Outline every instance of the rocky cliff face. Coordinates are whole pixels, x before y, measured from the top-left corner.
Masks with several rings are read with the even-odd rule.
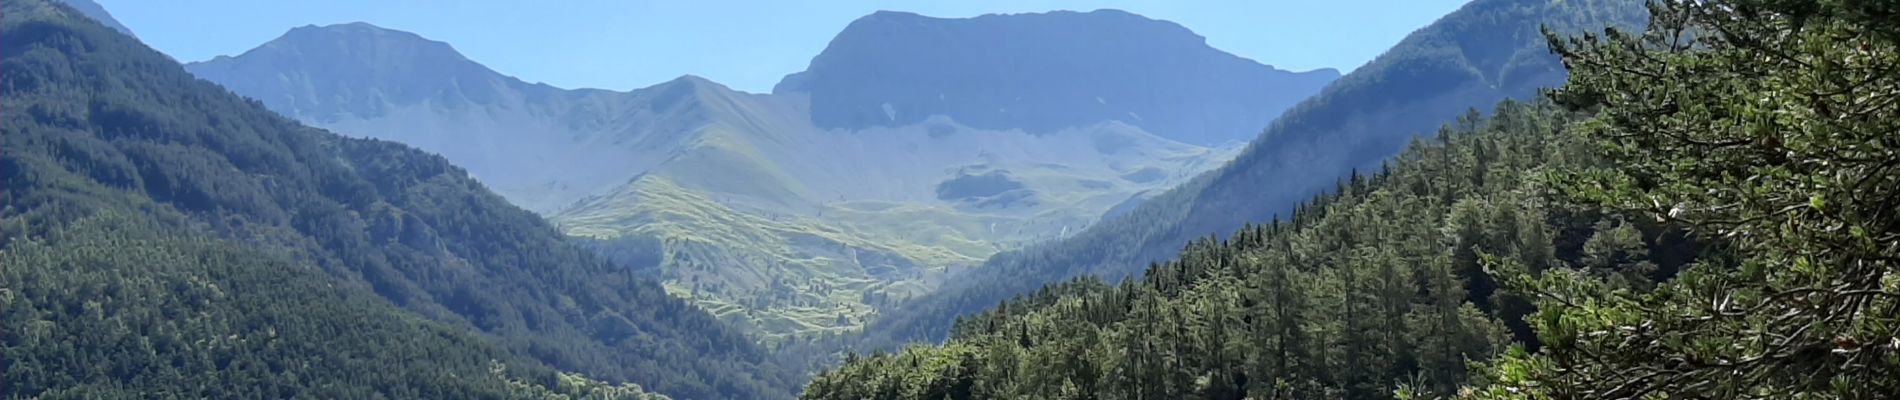
[[[1281,70],[1209,47],[1204,38],[1177,24],[1114,10],[985,16],[963,19],[935,18],[900,12],[878,12],[851,23],[803,72],[790,75],[775,88],[775,92],[810,94],[813,122],[821,127],[850,129],[911,124],[941,114],[972,127],[1044,133],[1111,120],[1125,122],[1169,139],[1203,145],[1250,140],[1281,112],[1340,76],[1336,70],[1326,69],[1298,73]]]

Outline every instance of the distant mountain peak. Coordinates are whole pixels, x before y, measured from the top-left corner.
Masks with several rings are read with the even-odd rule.
[[[430,102],[443,107],[495,103],[513,91],[528,90],[531,85],[494,71],[465,57],[450,45],[412,33],[361,22],[328,25],[309,25],[293,28],[265,44],[234,57],[224,56],[185,65],[194,74],[220,83],[238,93],[276,93],[258,99],[279,112],[308,121],[324,121],[347,116],[370,117],[382,114],[389,106]]]
[[[707,87],[728,88],[722,84],[704,77],[692,74],[684,74],[655,86],[676,85],[690,85],[698,87],[702,86]]]
[[[858,19],[859,20],[895,19],[918,19],[931,18],[913,12],[889,10],[879,10]]]
[[[1117,10],[1105,9],[1085,12],[1065,11],[1017,14],[991,14],[968,18],[938,18],[903,12],[879,11],[851,22],[803,72],[787,76],[773,92],[810,94],[814,123],[825,128],[857,129],[911,124],[939,114],[973,127],[1046,133],[1115,119],[1169,138],[1202,145],[1250,139],[1280,112],[1340,76],[1334,69],[1299,73],[1281,70],[1207,46],[1205,38],[1178,24]]]
[[[422,36],[411,32],[383,27],[369,22],[358,21],[352,22],[323,25],[309,24],[292,28],[279,38],[279,40],[290,38],[308,39],[315,38],[330,38],[335,39],[350,38],[421,42],[448,46],[446,43],[428,39]]]
[[[1054,10],[1043,12],[1011,13],[991,13],[968,18],[952,18],[925,16],[914,12],[890,10],[879,10],[858,19],[858,21],[895,20],[930,20],[943,21],[994,18],[1005,18],[1020,17],[1039,18],[1045,16],[1049,16],[1069,18],[1117,18],[1130,19],[1180,26],[1170,21],[1155,19],[1119,9],[1105,8],[1088,11],[1062,10]],[[1186,30],[1185,26],[1180,28]]]
[[[133,38],[138,39],[137,35],[133,33],[130,29],[119,22],[102,6],[91,0],[61,0],[59,1],[75,9],[87,17],[94,20],[100,24]]]
[[[357,60],[368,61],[372,59],[397,57],[406,58],[431,58],[464,61],[468,59],[447,43],[429,39],[414,33],[381,27],[367,22],[352,22],[332,25],[307,25],[290,29],[285,34],[253,51],[274,49],[281,50],[312,51],[320,49],[345,51]]]

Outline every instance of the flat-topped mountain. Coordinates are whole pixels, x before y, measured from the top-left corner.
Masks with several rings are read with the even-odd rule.
[[[879,12],[854,21],[811,61],[808,70],[786,77],[773,92],[809,94],[813,122],[821,127],[849,129],[912,124],[940,114],[972,127],[1044,133],[1111,120],[1122,121],[1166,138],[1206,146],[1251,139],[1284,110],[1340,76],[1336,69],[1289,72],[1209,47],[1201,36],[1177,24],[1115,10],[978,16],[973,18],[935,18],[900,12]]]

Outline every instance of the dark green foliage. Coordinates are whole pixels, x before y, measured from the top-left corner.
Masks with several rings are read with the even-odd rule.
[[[408,316],[372,294],[337,285],[328,276],[281,253],[243,247],[196,234],[180,235],[138,218],[105,212],[72,222],[49,235],[14,242],[1,254],[0,323],[9,328],[0,332],[5,344],[0,380],[7,383],[0,395],[87,399],[172,397],[191,398],[552,398],[585,393],[575,387],[563,387],[560,373],[508,354],[492,340],[457,328]],[[490,365],[500,359],[522,367],[506,374]],[[642,398],[636,388],[613,398]]]
[[[995,256],[982,267],[935,292],[900,304],[867,327],[868,344],[886,349],[908,341],[935,341],[955,316],[971,313],[1014,295],[1029,292],[1042,285],[1091,274],[1113,278],[1138,273],[1142,265],[1173,256],[1184,242],[1208,235],[1232,233],[1246,223],[1261,223],[1286,213],[1355,170],[1369,171],[1403,149],[1412,140],[1471,108],[1488,107],[1503,99],[1533,97],[1539,88],[1560,85],[1565,74],[1555,57],[1549,54],[1538,28],[1546,25],[1572,31],[1640,23],[1644,11],[1637,0],[1478,0],[1414,33],[1384,54],[1284,113],[1228,165],[1147,201],[1131,212],[1105,220],[1067,239]]]
[[[1578,143],[1559,133],[1572,117],[1549,106],[1505,102],[1489,120],[1471,114],[1441,131],[1438,139],[1416,143],[1378,174],[1350,176],[1331,192],[1301,205],[1287,220],[1244,227],[1224,240],[1202,239],[1188,245],[1177,260],[1149,266],[1143,278],[1109,286],[1092,277],[1055,285],[958,321],[943,347],[915,346],[895,354],[878,354],[850,361],[808,384],[806,399],[1063,398],[1067,399],[1206,398],[1388,398],[1400,381],[1431,392],[1448,394],[1466,381],[1467,362],[1487,360],[1511,341],[1505,321],[1515,322],[1524,310],[1507,313],[1503,296],[1489,296],[1491,274],[1482,267],[1484,258],[1504,258],[1542,267],[1596,265],[1616,271],[1628,267],[1629,253],[1660,254],[1682,251],[1659,243],[1664,233],[1543,201],[1542,171],[1591,165],[1592,157],[1570,157]],[[1564,226],[1607,227],[1565,233]],[[1617,237],[1617,253],[1601,238]]]
[[[1195,242],[1175,261],[1150,267],[1144,280],[1111,288],[1088,280],[1060,285],[959,322],[948,344],[853,360],[810,384],[807,398],[964,398],[944,388],[970,388],[975,398],[1290,398],[1443,397],[1531,399],[1886,399],[1900,392],[1900,213],[1900,73],[1900,10],[1887,2],[1787,0],[1654,2],[1651,23],[1642,35],[1612,29],[1567,40],[1559,30],[1550,42],[1575,75],[1553,96],[1567,111],[1504,105],[1481,133],[1469,134],[1477,119],[1462,118],[1440,147],[1416,148],[1367,181],[1356,177],[1296,211],[1290,221],[1242,229],[1226,240]],[[1482,360],[1502,343],[1485,338],[1492,316],[1503,320],[1523,342],[1467,378],[1464,363]]]
[[[1631,290],[1619,281],[1568,270],[1514,276],[1520,290],[1535,294],[1541,310],[1533,319],[1545,346],[1540,353],[1515,352],[1490,371],[1495,384],[1477,387],[1478,398],[1618,398],[1885,399],[1900,395],[1900,196],[1900,22],[1900,7],[1885,1],[1719,0],[1655,3],[1652,22],[1644,32],[1612,31],[1570,39],[1553,36],[1553,43],[1575,75],[1554,97],[1564,104],[1596,115],[1577,130],[1612,164],[1562,175],[1564,194],[1612,212],[1688,227],[1698,236],[1730,245],[1734,255],[1694,265],[1654,291]],[[1591,239],[1594,260],[1641,258],[1619,239]]]
[[[764,352],[702,311],[666,295],[658,285],[565,242],[561,234],[532,214],[509,205],[441,158],[391,143],[346,138],[304,127],[188,74],[171,60],[64,7],[37,0],[7,0],[0,42],[1,149],[0,234],[7,262],[3,292],[7,301],[3,397],[57,394],[85,396],[172,390],[189,397],[278,397],[287,391],[320,397],[481,397],[508,384],[490,376],[488,360],[501,360],[553,383],[552,367],[610,381],[638,383],[663,393],[688,398],[770,398],[787,396],[793,380],[770,365]],[[102,324],[100,329],[71,330],[84,323]]]

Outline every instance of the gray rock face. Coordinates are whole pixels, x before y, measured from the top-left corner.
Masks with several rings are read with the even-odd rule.
[[[802,72],[788,76],[773,91],[810,94],[813,122],[821,127],[853,129],[914,124],[933,115],[945,115],[964,125],[986,129],[1021,129],[1035,134],[1115,119],[1170,139],[1201,145],[1250,140],[1281,112],[1340,76],[1337,70],[1325,69],[1298,73],[1281,70],[1208,47],[1204,38],[1177,24],[1113,10],[1082,13],[1062,11],[1038,14],[990,15],[964,19],[944,19],[897,12],[878,12],[853,22]]]

